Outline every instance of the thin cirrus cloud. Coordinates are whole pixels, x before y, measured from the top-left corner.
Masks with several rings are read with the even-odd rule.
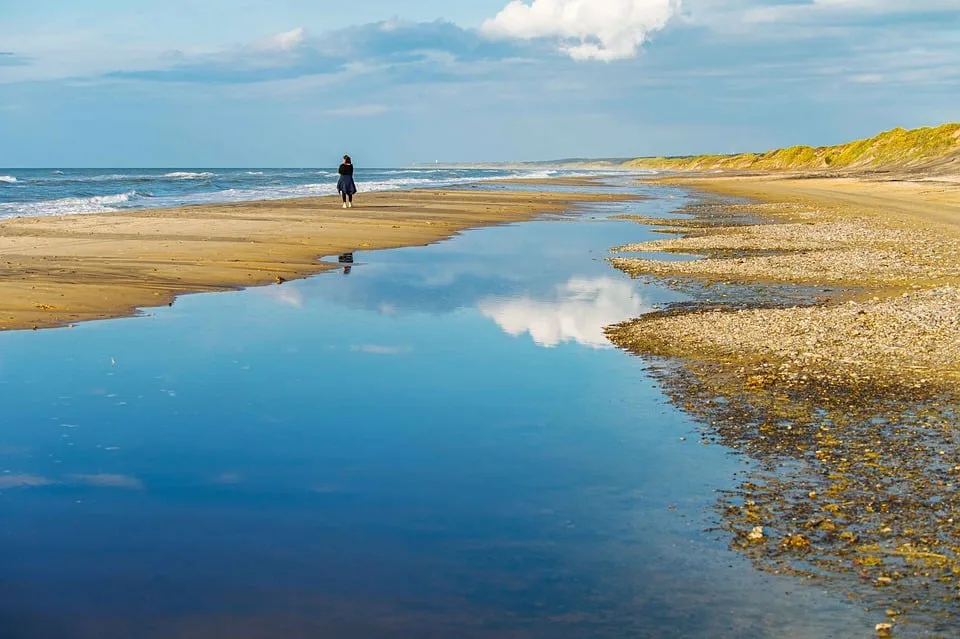
[[[291,285],[279,286],[270,286],[258,289],[262,295],[275,301],[282,305],[297,309],[301,309],[304,305],[304,301],[302,293],[296,286]]]
[[[680,0],[535,0],[530,4],[517,0],[513,0],[493,18],[483,24],[481,32],[489,37],[525,40],[555,40],[560,50],[575,60],[590,60],[609,61],[635,57],[651,33],[664,29],[668,23],[680,10]]]
[[[401,347],[370,344],[359,345],[351,346],[350,351],[355,352],[371,355],[386,356],[395,356],[408,354],[412,353],[412,349],[408,347]]]
[[[107,78],[188,83],[242,84],[348,72],[356,67],[401,69],[425,63],[441,66],[444,61],[466,62],[497,61],[521,56],[529,47],[523,43],[491,40],[472,30],[462,28],[450,22],[439,20],[426,23],[390,21],[357,26],[326,33],[319,37],[311,37],[304,28],[297,28],[262,39],[250,44],[207,54],[189,55],[179,51],[169,54],[176,62],[151,69],[118,71],[106,74]]]
[[[63,483],[77,485],[84,485],[93,487],[104,488],[143,489],[143,484],[139,479],[128,475],[110,474],[87,474],[71,475],[65,480],[58,480],[45,477],[27,474],[6,474],[0,476],[0,489],[21,488],[32,488],[50,486]]]
[[[898,14],[910,14],[918,16],[960,11],[960,0],[925,0],[921,3],[914,0],[813,0],[805,2],[779,2],[749,8],[743,15],[743,22],[757,24],[787,22],[828,22],[840,19],[849,22]]]
[[[98,488],[114,488],[139,490],[144,487],[142,483],[138,478],[126,475],[114,474],[86,474],[82,475],[73,475],[69,477],[72,482]]]
[[[367,104],[363,105],[349,106],[330,109],[325,112],[328,115],[340,117],[352,117],[357,118],[378,116],[389,112],[389,108],[385,106],[376,104]]]
[[[11,52],[6,52],[0,51],[0,66],[25,66],[29,64],[29,59]]]
[[[27,474],[4,474],[0,476],[0,489],[20,488],[49,486],[55,483],[54,481],[45,477]]]

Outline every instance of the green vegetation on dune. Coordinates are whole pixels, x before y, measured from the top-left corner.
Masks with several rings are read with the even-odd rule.
[[[871,138],[834,146],[821,147],[797,146],[760,153],[746,153],[731,155],[710,155],[675,157],[638,158],[625,163],[623,168],[670,170],[791,170],[918,168],[954,157],[960,159],[960,122],[908,130],[897,128]]]

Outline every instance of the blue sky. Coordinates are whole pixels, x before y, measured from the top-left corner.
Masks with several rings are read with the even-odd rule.
[[[960,120],[960,0],[473,0],[455,3],[444,0],[338,0],[85,0],[0,0],[0,166],[323,166],[348,151],[364,166],[396,166],[415,162],[554,159],[758,150],[797,143],[832,144],[898,126],[912,127]]]

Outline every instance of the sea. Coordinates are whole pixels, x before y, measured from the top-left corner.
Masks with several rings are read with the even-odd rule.
[[[169,168],[165,169],[0,169],[0,219],[21,216],[42,216],[110,212],[119,210],[319,196],[336,193],[337,169],[300,168],[296,169],[242,168],[236,169]],[[533,178],[596,175],[589,171],[421,168],[379,169],[358,168],[355,175],[360,193],[415,188],[450,187],[466,183],[502,180],[512,178]]]

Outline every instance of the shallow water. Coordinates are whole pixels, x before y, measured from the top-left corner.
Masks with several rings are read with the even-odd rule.
[[[157,637],[844,637],[871,636],[872,626],[857,608],[792,579],[764,576],[732,552],[721,533],[708,533],[717,489],[732,487],[745,462],[717,446],[701,446],[694,424],[669,404],[644,370],[644,362],[608,347],[601,328],[676,298],[676,294],[628,280],[603,261],[609,247],[645,238],[643,226],[605,218],[620,213],[659,215],[684,203],[682,193],[640,187],[656,199],[595,207],[575,216],[471,231],[431,247],[353,254],[353,264],[312,279],[235,293],[188,296],[142,317],[84,324],[71,329],[0,334],[0,539],[0,636],[11,639]]]

